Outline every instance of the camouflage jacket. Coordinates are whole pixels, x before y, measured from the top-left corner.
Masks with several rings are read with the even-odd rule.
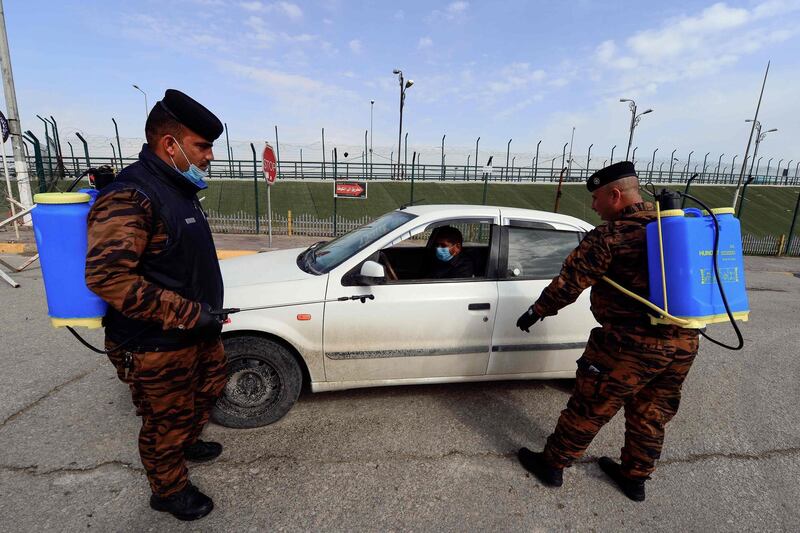
[[[615,324],[650,323],[647,316],[648,308],[601,280],[605,276],[646,299],[649,295],[649,289],[646,238],[646,225],[656,217],[653,204],[643,202],[629,206],[622,211],[618,219],[598,226],[587,234],[579,245],[566,259],[559,274],[543,291],[534,306],[536,312],[543,317],[555,315],[560,309],[575,301],[584,289],[591,287],[591,310],[596,320],[602,324]]]

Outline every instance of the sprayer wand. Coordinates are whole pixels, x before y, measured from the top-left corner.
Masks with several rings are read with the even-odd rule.
[[[332,299],[328,299],[298,302],[283,304],[279,304],[239,308],[223,308],[210,311],[211,314],[216,316],[223,320],[227,319],[228,315],[243,312],[271,309],[323,303],[350,301],[353,300],[359,300],[364,303],[368,300],[374,300],[374,295],[371,294],[367,295],[360,295],[344,296]]]

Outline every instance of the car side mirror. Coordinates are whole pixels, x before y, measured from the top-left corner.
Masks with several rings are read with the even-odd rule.
[[[362,266],[360,272],[360,276],[362,280],[369,284],[372,283],[376,283],[385,279],[386,275],[384,266],[377,262],[373,261],[365,261]]]

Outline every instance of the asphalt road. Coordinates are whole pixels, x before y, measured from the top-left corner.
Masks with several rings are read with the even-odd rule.
[[[214,463],[190,467],[193,481],[215,499],[216,510],[200,522],[185,524],[147,507],[148,490],[136,449],[138,425],[126,387],[117,381],[108,361],[82,348],[66,331],[50,328],[38,269],[14,275],[23,286],[15,290],[0,282],[0,525],[4,531],[80,531],[443,530],[639,530],[662,531],[687,530],[798,530],[800,493],[800,359],[797,354],[800,293],[800,260],[747,259],[752,319],[743,328],[747,344],[743,352],[729,352],[705,342],[684,388],[684,402],[668,429],[665,451],[644,503],[632,503],[610,486],[596,465],[597,456],[619,454],[624,426],[621,414],[600,432],[584,460],[567,472],[562,489],[543,488],[517,464],[515,452],[522,445],[540,449],[568,398],[570,381],[521,382],[388,388],[305,395],[283,421],[256,430],[233,430],[211,425],[206,436],[224,442],[225,454]],[[712,333],[731,340],[728,326],[715,326]],[[100,343],[100,333],[93,332],[90,339]]]

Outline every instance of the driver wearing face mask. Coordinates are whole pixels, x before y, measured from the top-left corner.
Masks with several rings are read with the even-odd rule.
[[[431,264],[427,277],[435,279],[462,278],[470,278],[474,276],[475,268],[472,260],[467,254],[463,253],[463,237],[459,230],[450,226],[444,226],[437,230],[434,245],[435,256]]]

